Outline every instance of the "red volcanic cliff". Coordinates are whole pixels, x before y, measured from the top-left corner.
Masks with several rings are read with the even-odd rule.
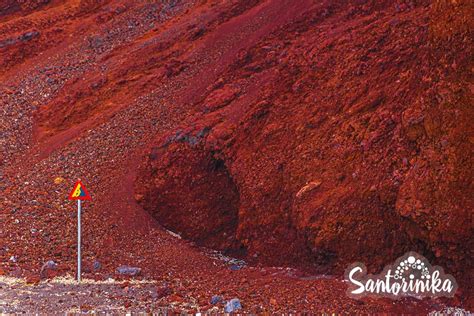
[[[222,1],[15,1],[0,2],[0,70],[2,118],[2,190],[8,197],[1,208],[7,223],[2,237],[6,242],[0,253],[5,262],[15,253],[24,253],[20,268],[30,272],[47,258],[61,258],[64,272],[74,268],[74,252],[67,244],[74,241],[74,229],[62,224],[71,220],[63,195],[70,189],[64,181],[82,177],[94,197],[85,216],[85,256],[103,258],[107,270],[126,253],[140,257],[149,271],[208,269],[208,264],[197,254],[166,239],[155,222],[202,246],[218,249],[257,265],[289,266],[313,273],[339,275],[353,261],[365,262],[372,273],[408,251],[417,251],[455,276],[460,284],[463,303],[471,304],[474,241],[473,120],[473,5],[468,1],[286,1],[282,0]],[[172,254],[188,253],[189,261],[176,259]],[[165,253],[158,263],[156,253]],[[19,227],[15,221],[29,224]]]
[[[140,172],[136,189],[140,203],[166,226],[206,245],[228,249],[228,238],[215,239],[216,233],[222,232],[238,241],[232,249],[246,252],[249,260],[313,267],[320,271],[341,271],[348,263],[362,259],[373,267],[382,267],[388,257],[396,257],[411,249],[424,253],[434,261],[457,271],[472,271],[472,260],[468,253],[473,247],[472,119],[473,115],[470,81],[472,73],[472,39],[462,23],[444,22],[454,27],[446,34],[436,14],[450,14],[446,10],[468,9],[462,6],[415,4],[345,4],[341,2],[281,9],[277,16],[292,13],[293,22],[275,26],[276,16],[258,29],[274,28],[270,33],[262,35],[245,50],[228,56],[224,68],[191,102],[194,112],[188,122],[158,138]],[[230,22],[203,39],[202,45],[212,50],[223,34],[247,25],[250,14],[279,8],[263,6],[242,16],[238,22]],[[223,219],[221,223],[203,220],[202,216]]]

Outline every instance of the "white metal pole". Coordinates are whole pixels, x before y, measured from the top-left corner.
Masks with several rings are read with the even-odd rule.
[[[81,280],[81,200],[77,200],[78,204],[78,229],[77,254],[77,281],[80,282]]]

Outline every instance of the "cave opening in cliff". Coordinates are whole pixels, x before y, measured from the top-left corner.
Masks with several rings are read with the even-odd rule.
[[[194,147],[187,144],[179,143],[173,144],[162,150],[161,159],[150,159],[149,164],[141,173],[137,190],[143,192],[144,199],[140,202],[143,208],[149,212],[163,226],[202,246],[220,250],[227,254],[241,254],[245,251],[237,240],[236,231],[238,224],[239,198],[239,192],[229,172],[223,159],[215,157],[214,153],[198,146]]]

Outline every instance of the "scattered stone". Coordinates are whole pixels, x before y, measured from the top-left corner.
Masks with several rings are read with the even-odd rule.
[[[209,94],[204,103],[205,105],[204,112],[211,112],[228,105],[238,97],[241,89],[237,86],[231,85],[226,85],[219,89],[215,90]]]
[[[236,271],[241,269],[242,267],[239,265],[233,264],[235,265],[231,265],[230,268],[232,271]]]
[[[95,260],[93,263],[93,268],[96,272],[97,271],[101,269],[101,263],[99,261]]]
[[[242,309],[242,307],[239,299],[238,298],[234,298],[227,302],[224,309],[226,313],[230,313],[239,309]]]
[[[469,311],[459,307],[445,307],[443,310],[439,311],[432,311],[427,315],[432,316],[453,315],[473,315],[473,313]]]
[[[0,48],[1,48],[13,45],[16,43],[17,43],[17,39],[12,38],[8,38],[10,39],[7,39],[0,41]]]
[[[57,177],[54,179],[54,183],[57,184],[62,184],[60,183],[64,182],[64,178],[61,177]]]
[[[57,264],[52,260],[47,260],[49,261],[45,262],[41,268],[40,273],[40,277],[43,278],[47,278],[54,277],[54,272],[52,271],[56,270],[57,266]]]
[[[316,180],[310,182],[304,186],[297,192],[296,197],[299,198],[304,194],[319,187],[320,186],[322,182],[318,180]]]
[[[216,295],[212,296],[212,297],[210,301],[210,304],[214,305],[217,304],[222,301],[223,298],[221,297],[223,296]]]
[[[117,272],[122,275],[137,276],[141,273],[141,269],[137,267],[125,266],[119,266],[121,267],[117,268]]]
[[[29,41],[39,36],[41,34],[37,31],[32,31],[22,34],[19,38],[20,40],[25,41]]]
[[[137,202],[139,202],[143,200],[144,199],[144,195],[140,194],[135,194],[134,197]]]

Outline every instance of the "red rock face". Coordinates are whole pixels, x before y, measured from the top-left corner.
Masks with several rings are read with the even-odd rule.
[[[197,243],[244,257],[250,263],[290,266],[338,275],[353,261],[363,261],[373,273],[406,251],[417,251],[456,276],[466,294],[472,292],[473,206],[473,95],[472,72],[473,8],[469,1],[174,1],[4,1],[0,3],[0,86],[2,142],[2,170],[7,179],[1,187],[8,199],[0,209],[10,218],[4,229],[9,248],[0,248],[3,261],[19,253],[24,271],[38,269],[45,260],[60,261],[62,269],[74,271],[74,233],[63,200],[77,176],[85,180],[94,198],[85,215],[88,257],[102,255],[104,269],[113,272],[124,251],[142,257],[147,269],[161,275],[170,266],[193,271],[195,264],[176,257],[202,258],[191,250],[167,245],[160,233],[149,233],[155,222]],[[163,262],[157,262],[155,247],[163,252]],[[206,272],[207,260],[195,265]]]
[[[30,13],[31,11],[41,7],[49,3],[51,0],[5,0],[0,3],[0,17],[9,15],[20,12],[21,13]]]
[[[351,262],[363,260],[373,269],[383,267],[387,257],[396,257],[410,250],[420,251],[435,262],[455,271],[472,271],[472,262],[464,254],[473,248],[472,151],[472,92],[466,84],[466,69],[471,68],[470,39],[465,29],[453,30],[448,39],[438,33],[433,21],[437,6],[400,4],[379,6],[379,11],[370,6],[330,5],[311,9],[291,23],[261,39],[238,57],[196,103],[195,127],[181,141],[171,138],[171,146],[158,139],[155,146],[159,147],[158,162],[147,157],[139,178],[137,191],[145,198],[140,202],[167,226],[207,245],[216,244],[205,240],[214,238],[214,222],[203,230],[201,221],[193,222],[197,215],[207,217],[210,212],[197,204],[197,196],[205,197],[206,205],[219,202],[209,186],[193,186],[193,178],[213,180],[215,176],[207,172],[209,160],[196,157],[217,157],[236,187],[231,191],[227,185],[216,186],[217,194],[240,203],[224,202],[238,209],[234,237],[246,249],[249,259],[272,264],[291,264],[321,271],[339,272]],[[208,133],[197,136],[200,128],[208,129]],[[205,235],[195,236],[195,228]],[[178,195],[182,204],[174,205]],[[451,10],[466,9],[461,5]]]

